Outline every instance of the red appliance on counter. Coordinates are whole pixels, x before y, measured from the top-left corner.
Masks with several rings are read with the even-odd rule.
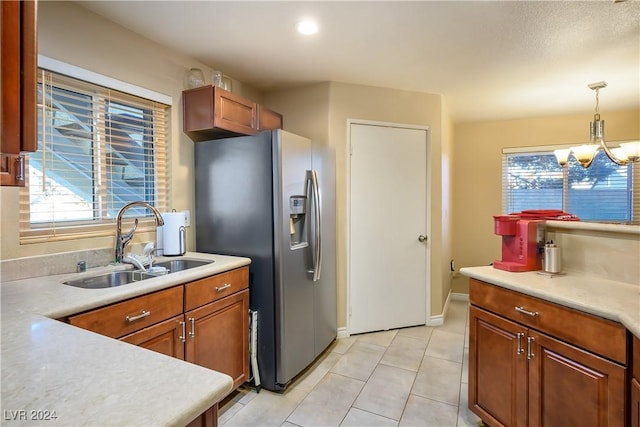
[[[519,213],[494,216],[494,231],[496,235],[502,236],[502,259],[493,262],[494,268],[512,272],[534,271],[542,269],[542,249],[544,245],[545,232],[544,227],[546,220],[579,220],[577,216],[558,210],[526,210]]]

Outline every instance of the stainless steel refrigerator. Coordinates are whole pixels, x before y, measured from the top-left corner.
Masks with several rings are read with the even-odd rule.
[[[322,171],[330,171],[331,159],[320,158],[321,154],[312,155],[312,145],[309,139],[282,130],[264,132],[251,136],[228,138],[195,143],[196,251],[250,257],[250,308],[257,312],[257,359],[261,387],[276,391],[284,390],[290,381],[320,355],[336,337],[335,233],[329,228],[334,226],[333,188],[325,200],[321,183],[334,181],[321,178]],[[320,172],[312,167],[315,163],[321,168]]]

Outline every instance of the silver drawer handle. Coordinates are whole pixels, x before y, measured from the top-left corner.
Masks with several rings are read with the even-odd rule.
[[[520,355],[524,353],[524,350],[522,346],[522,338],[524,337],[524,333],[518,333],[516,334],[517,340],[517,355]]]
[[[540,315],[539,314],[538,312],[534,312],[527,310],[523,307],[519,307],[517,306],[516,305],[515,310],[519,312],[527,315],[532,317],[536,317]]]
[[[127,322],[131,322],[130,323],[145,317],[149,316],[152,313],[149,311],[142,310],[141,314],[134,316],[126,316],[125,318]]]
[[[215,287],[215,288],[217,292],[221,292],[231,287],[232,285],[228,283],[227,283],[220,287]]]
[[[532,337],[528,337],[527,340],[527,359],[529,360],[533,359],[535,355],[534,354],[532,351],[532,343],[536,340]]]
[[[186,322],[182,321],[179,322],[179,323],[181,327],[181,335],[179,338],[179,339],[182,343],[186,342]]]
[[[195,318],[189,318],[190,326],[189,337],[194,338],[195,336]]]

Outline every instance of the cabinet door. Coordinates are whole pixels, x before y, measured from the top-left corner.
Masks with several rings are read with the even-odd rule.
[[[258,131],[268,130],[275,129],[282,129],[283,125],[283,118],[281,114],[267,108],[263,106],[258,104],[257,107],[258,121]]]
[[[486,422],[493,426],[525,426],[527,422],[527,381],[526,328],[508,320],[472,306],[470,310],[469,373],[469,408]]]
[[[160,353],[180,359],[184,359],[184,344],[186,328],[183,315],[180,315],[123,337],[119,340],[132,344]]]
[[[7,154],[18,154],[21,150],[20,142],[21,128],[20,120],[21,108],[20,78],[21,68],[21,6],[19,1],[1,1],[0,6],[0,17],[2,25],[0,28],[2,49],[0,51],[1,65],[0,70],[0,112],[2,126],[0,128],[0,152]]]
[[[188,333],[185,360],[230,375],[234,381],[234,389],[249,379],[249,290],[244,290],[235,294],[186,313]]]
[[[37,151],[36,111],[37,95],[37,83],[36,70],[37,66],[36,1],[1,1],[0,6],[0,122],[0,186],[25,186],[26,162],[20,151]]]
[[[24,187],[26,184],[26,161],[24,155],[15,155],[1,154],[0,152],[0,186],[9,186]]]
[[[640,427],[640,384],[636,378],[631,380],[631,396],[630,400],[631,418],[631,427]]]
[[[215,103],[214,126],[242,134],[250,135],[255,133],[257,129],[256,120],[257,112],[256,114],[257,106],[254,102],[219,88],[215,88]]]
[[[37,72],[36,1],[1,1],[0,6],[0,35],[2,48],[0,50],[0,118],[0,151],[4,154],[18,154],[23,151],[36,151],[37,147],[36,134]]]
[[[625,386],[626,368],[608,360],[535,331],[531,330],[528,335],[533,341],[532,351],[534,355],[529,364],[529,425],[533,427],[538,426],[559,427],[564,426],[625,426]]]

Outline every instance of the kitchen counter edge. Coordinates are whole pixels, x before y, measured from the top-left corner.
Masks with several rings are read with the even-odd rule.
[[[183,256],[164,259],[192,258],[213,260],[212,264],[110,289],[81,289],[61,284],[64,280],[121,268],[111,266],[92,269],[84,273],[73,273],[3,282],[0,286],[2,293],[2,425],[154,425],[183,426],[223,398],[232,389],[232,379],[227,375],[71,326],[55,319],[224,272],[250,264],[251,260],[247,258],[189,252]]]
[[[640,285],[614,281],[571,273],[565,275],[552,277],[536,272],[509,272],[493,268],[492,266],[481,266],[479,267],[465,267],[460,269],[460,273],[466,276],[558,304],[621,323],[634,335],[640,338]]]

